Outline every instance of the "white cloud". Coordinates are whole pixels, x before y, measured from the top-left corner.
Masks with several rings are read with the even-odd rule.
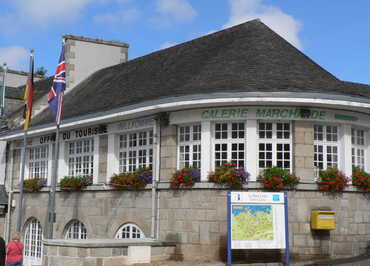
[[[188,22],[192,20],[197,15],[197,11],[193,8],[187,0],[156,0],[156,11],[161,15],[150,18],[150,22],[159,27],[167,27],[172,25],[176,22]]]
[[[299,49],[303,49],[302,44],[299,38],[299,33],[301,29],[301,23],[292,16],[285,13],[279,8],[274,6],[264,5],[261,0],[229,0],[231,7],[231,14],[228,22],[224,26],[224,28],[230,27],[253,19],[260,18],[263,23],[264,23],[293,45]]]
[[[197,14],[196,10],[185,0],[156,0],[157,11],[165,15],[168,15],[177,21],[189,21],[193,19]]]
[[[136,8],[132,8],[130,9],[124,10],[109,14],[103,14],[97,15],[93,17],[94,22],[99,23],[117,23],[121,22],[125,24],[131,23],[138,20],[141,16],[141,12],[137,9]]]
[[[93,19],[95,23],[115,23],[119,21],[119,16],[118,18],[117,14],[100,14],[95,16],[94,15]]]
[[[13,5],[23,18],[29,21],[40,23],[61,22],[72,19],[76,18],[80,13],[83,8],[93,0],[64,0],[60,1],[56,0],[12,0],[8,2]]]
[[[141,13],[138,9],[134,8],[133,8],[126,10],[122,11],[122,19],[124,23],[130,23],[135,21],[140,18],[141,14]]]
[[[173,42],[167,42],[163,43],[160,47],[160,49],[164,49],[177,45],[177,43]]]
[[[17,70],[25,70],[28,63],[29,56],[30,52],[26,49],[24,47],[18,46],[8,46],[10,47],[6,47],[0,48],[0,62],[1,66],[4,62],[6,62],[9,68]]]

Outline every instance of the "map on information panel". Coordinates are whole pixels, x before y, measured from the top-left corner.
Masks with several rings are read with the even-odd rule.
[[[231,245],[231,249],[272,249],[285,248],[285,229],[286,225],[285,220],[285,204],[284,193],[278,192],[271,193],[269,192],[230,192],[229,212],[228,221],[230,226],[229,230]]]
[[[251,240],[274,240],[273,221],[273,214],[271,205],[258,205],[242,204],[240,205],[233,205],[232,208],[232,240],[242,240],[246,241]]]

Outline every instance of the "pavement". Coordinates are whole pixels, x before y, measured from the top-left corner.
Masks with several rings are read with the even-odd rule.
[[[368,255],[363,255],[355,257],[343,259],[335,259],[321,262],[317,263],[307,262],[291,262],[290,266],[337,266],[335,265],[342,266],[370,266],[370,254]],[[135,266],[194,266],[224,266],[227,264],[223,262],[205,262],[195,261],[191,262],[171,261],[160,261],[147,264],[139,263],[141,264],[135,264]],[[242,264],[238,263],[231,266],[285,266],[281,263],[250,263],[252,264],[244,263]]]

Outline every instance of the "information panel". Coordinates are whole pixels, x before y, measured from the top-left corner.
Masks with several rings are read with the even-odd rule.
[[[285,216],[284,193],[249,192],[231,192],[229,211],[230,215],[231,235],[231,249],[284,249],[286,245]]]

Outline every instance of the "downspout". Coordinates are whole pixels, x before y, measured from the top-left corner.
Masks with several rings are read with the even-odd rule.
[[[154,163],[153,175],[152,186],[152,196],[151,198],[152,202],[151,207],[152,211],[151,216],[151,238],[154,239],[158,239],[158,233],[156,229],[158,222],[157,198],[157,185],[159,181],[160,157],[160,143],[161,133],[160,135],[161,127],[161,116],[158,116],[155,120],[155,122],[153,131],[153,135],[154,153],[153,151]]]
[[[5,241],[8,242],[10,241],[11,221],[12,200],[13,194],[13,175],[12,177],[13,171],[13,167],[14,160],[13,162],[14,152],[10,143],[7,148],[9,148],[9,155],[8,162],[10,163],[6,163],[6,170],[5,170],[8,185],[8,189],[9,193],[8,198],[8,205],[6,221],[5,228]],[[8,171],[8,168],[10,164],[10,171]],[[9,175],[6,173],[10,173]]]

